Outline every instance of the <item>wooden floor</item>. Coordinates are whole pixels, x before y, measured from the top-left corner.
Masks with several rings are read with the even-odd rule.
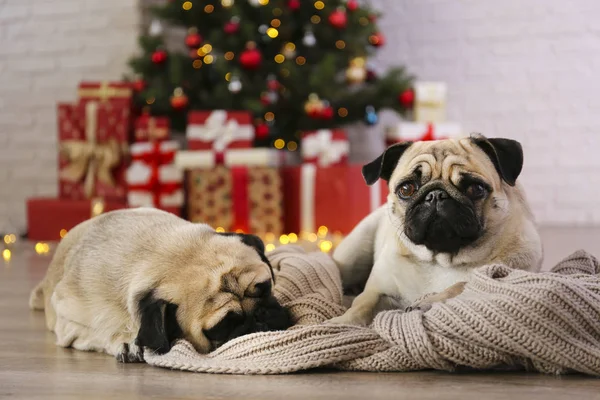
[[[42,276],[50,258],[36,255],[31,244],[22,244],[13,251],[11,262],[5,263],[0,259],[0,398],[29,399],[104,399],[108,398],[131,399],[146,398],[175,399],[245,399],[249,400],[286,399],[421,399],[528,399],[532,400],[573,399],[600,399],[600,380],[583,376],[558,377],[516,373],[504,374],[497,373],[453,374],[430,372],[387,374],[359,373],[345,373],[324,371],[282,376],[234,376],[198,374],[165,370],[144,365],[123,365],[106,355],[55,348],[53,335],[45,331],[42,313],[29,312],[27,305],[29,291]],[[600,256],[600,230],[585,230],[547,229],[543,231],[547,254],[545,266],[548,267],[573,250],[582,248]]]

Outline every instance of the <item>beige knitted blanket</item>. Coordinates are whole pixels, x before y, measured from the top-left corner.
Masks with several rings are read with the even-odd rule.
[[[600,266],[595,258],[583,251],[578,251],[561,262],[549,273],[530,273],[500,265],[488,265],[477,270],[461,295],[442,304],[436,304],[427,312],[390,311],[379,313],[370,328],[321,323],[344,312],[340,276],[332,260],[323,253],[306,253],[298,247],[287,246],[275,250],[269,257],[278,272],[276,290],[277,298],[290,308],[297,325],[286,331],[255,333],[235,339],[209,354],[198,354],[187,341],[179,341],[167,354],[160,356],[146,351],[145,360],[154,366],[198,372],[237,374],[280,374],[320,367],[359,371],[410,371],[428,369],[454,371],[460,368],[489,369],[523,369],[555,374],[578,372],[600,376]]]

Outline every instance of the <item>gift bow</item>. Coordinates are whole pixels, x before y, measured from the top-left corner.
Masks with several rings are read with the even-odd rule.
[[[188,137],[198,138],[204,141],[213,143],[213,149],[218,152],[224,151],[232,141],[243,139],[252,139],[252,134],[251,127],[241,127],[236,120],[227,120],[227,112],[224,110],[214,110],[209,116],[202,127],[190,128],[188,132]]]
[[[96,140],[97,128],[97,102],[88,102],[86,105],[86,124],[85,131],[86,141],[72,140],[68,140],[61,143],[60,152],[68,159],[69,164],[61,170],[60,175],[61,179],[72,182],[77,182],[84,178],[84,193],[87,198],[93,197],[96,179],[106,185],[114,187],[115,183],[112,174],[112,169],[120,164],[121,160],[121,150],[117,141],[113,139],[99,145]]]
[[[318,164],[322,166],[326,166],[340,162],[349,152],[349,143],[344,140],[333,140],[333,134],[331,130],[318,130],[317,132],[311,135],[307,135],[303,140],[302,144],[303,156],[308,159],[317,159]]]

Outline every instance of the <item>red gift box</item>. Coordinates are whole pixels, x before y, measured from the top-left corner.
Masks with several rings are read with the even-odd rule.
[[[145,114],[140,116],[135,120],[134,137],[136,142],[155,141],[160,141],[169,139],[170,135],[170,122],[168,117],[156,117]]]
[[[304,162],[313,163],[323,166],[343,165],[347,164],[350,147],[349,141],[344,131],[339,129],[331,130],[321,130],[305,133],[302,138],[302,157]]]
[[[183,172],[173,164],[176,151],[179,147],[178,143],[174,141],[163,141],[161,142],[152,142],[136,143],[131,146],[132,163],[127,171],[126,178],[128,185],[128,204],[133,207],[154,207],[180,215],[184,201],[183,186]]]
[[[325,167],[319,167],[312,164],[304,164],[300,166],[285,167],[282,172],[284,187],[284,221],[286,232],[305,233],[316,233],[319,226],[326,226],[330,232],[338,231],[347,235],[360,221],[386,201],[388,192],[387,183],[381,180],[371,187],[367,185],[362,176],[362,165],[349,165]]]
[[[244,111],[236,111],[215,110],[211,111],[191,111],[188,115],[188,124],[186,132],[186,136],[188,140],[188,149],[193,150],[213,150],[217,152],[221,152],[226,149],[238,148],[251,148],[254,137],[254,128],[252,124],[252,116],[250,112]]]
[[[63,234],[82,222],[86,221],[92,217],[108,211],[127,208],[126,202],[109,201],[105,201],[101,199],[75,200],[50,198],[32,198],[27,201],[28,239],[39,241],[55,241],[61,239],[61,230]]]
[[[124,200],[126,195],[125,173],[129,131],[123,117],[123,110],[112,107],[108,104],[94,101],[88,101],[79,105],[63,104],[58,104],[59,162],[59,197],[77,200],[99,196],[109,199]]]

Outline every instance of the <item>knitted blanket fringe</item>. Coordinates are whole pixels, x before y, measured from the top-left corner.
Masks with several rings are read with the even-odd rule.
[[[277,272],[276,297],[291,310],[296,325],[286,331],[255,333],[231,341],[209,354],[198,354],[188,342],[180,339],[167,354],[158,355],[146,350],[145,359],[149,364],[160,367],[197,372],[231,374],[281,374],[321,367],[355,371],[410,371],[430,369],[453,371],[461,368],[526,370],[552,374],[576,372],[600,376],[600,265],[594,257],[583,251],[577,251],[554,267],[551,272],[532,273],[497,265],[484,266],[475,272],[461,295],[444,303],[436,304],[427,312],[413,311],[408,313],[398,310],[379,313],[370,327],[327,324],[323,322],[344,312],[341,280],[336,266],[329,256],[322,253],[306,253],[296,246],[284,246],[270,253],[269,258]]]

